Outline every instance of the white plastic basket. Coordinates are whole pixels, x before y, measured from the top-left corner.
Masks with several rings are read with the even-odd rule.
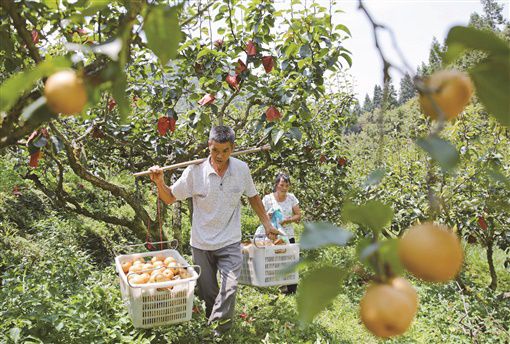
[[[285,269],[289,265],[298,261],[300,249],[298,244],[290,244],[286,245],[260,246],[251,245],[242,249],[243,262],[242,263],[241,274],[238,282],[241,284],[261,287],[289,285],[298,283],[299,276],[297,271],[286,274],[282,274],[281,270]]]
[[[133,322],[133,325],[138,328],[151,328],[157,326],[172,324],[183,322],[191,319],[195,285],[200,273],[197,273],[176,250],[170,249],[132,254],[120,255],[115,258],[116,268],[119,276],[121,293]],[[133,259],[141,257],[150,257],[155,256],[173,257],[182,266],[186,267],[191,276],[190,278],[156,283],[150,283],[135,285],[129,283],[126,275],[122,269],[122,264]],[[158,289],[174,286],[171,290],[158,290]]]

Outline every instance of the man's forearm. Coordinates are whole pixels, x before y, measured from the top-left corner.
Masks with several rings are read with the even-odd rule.
[[[168,205],[169,205],[173,204],[176,200],[175,196],[172,193],[170,187],[163,183],[161,184],[157,184],[158,194],[160,199]]]

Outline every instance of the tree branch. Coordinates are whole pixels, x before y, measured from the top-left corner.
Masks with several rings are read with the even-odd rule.
[[[27,25],[25,19],[20,16],[20,9],[15,7],[18,5],[12,1],[6,0],[1,0],[0,6],[4,8],[11,18],[14,26],[16,30],[20,36],[27,47],[30,55],[36,63],[40,63],[43,60],[34,44],[32,40],[31,33],[26,29]]]
[[[63,135],[53,123],[48,124],[56,136],[57,136],[62,140],[70,166],[74,173],[83,179],[100,188],[125,201],[135,212],[135,218],[133,221],[137,229],[139,235],[145,231],[145,224],[149,223],[156,223],[150,217],[147,212],[136,197],[122,187],[109,182],[91,173],[80,163],[75,154],[72,146],[68,139]],[[157,234],[155,232],[151,234]]]

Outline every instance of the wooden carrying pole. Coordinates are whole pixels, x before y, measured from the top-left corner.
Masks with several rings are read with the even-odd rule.
[[[208,158],[202,158],[189,161],[179,163],[167,166],[161,167],[163,171],[176,169],[188,166],[190,165],[199,164],[206,160]],[[230,156],[236,156],[251,153],[262,151],[266,151],[270,149],[270,145],[263,145],[265,146],[250,148],[245,150],[233,152]],[[136,177],[148,175],[151,173],[148,171],[142,171],[144,172],[139,172],[132,174]]]

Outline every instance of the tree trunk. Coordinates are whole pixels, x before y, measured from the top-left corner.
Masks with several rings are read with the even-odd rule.
[[[489,241],[486,252],[487,256],[487,260],[488,262],[491,279],[491,282],[489,286],[492,290],[496,290],[497,286],[497,276],[494,265],[493,256],[493,242]]]

